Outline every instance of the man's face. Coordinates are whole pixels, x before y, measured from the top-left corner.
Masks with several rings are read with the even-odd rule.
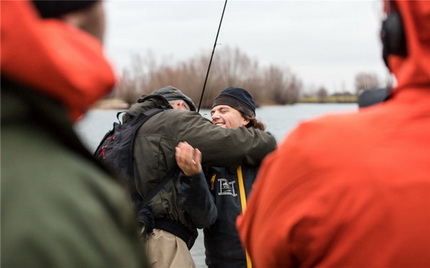
[[[186,110],[190,111],[190,108],[188,104],[183,100],[172,100],[168,102],[170,103],[169,104],[174,108],[172,109]]]
[[[246,120],[239,111],[227,105],[219,105],[214,107],[211,111],[211,118],[212,123],[221,126],[225,128],[235,128],[243,126],[246,126],[249,122],[249,120]]]

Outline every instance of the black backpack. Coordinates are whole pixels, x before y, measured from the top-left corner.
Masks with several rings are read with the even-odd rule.
[[[120,122],[119,117],[123,112],[118,112],[117,117],[119,122],[114,122],[112,129],[105,134],[93,155],[112,168],[128,181],[128,180],[133,178],[133,147],[136,134],[139,129],[148,119],[165,110],[160,108],[155,108],[147,111],[136,116],[134,116],[127,114],[131,119],[124,123]]]
[[[133,166],[133,150],[136,133],[149,118],[167,109],[159,108],[154,108],[135,116],[127,113],[130,119],[127,122],[121,123],[118,116],[124,112],[119,112],[117,116],[119,123],[115,122],[112,129],[106,133],[94,153],[95,157],[119,174],[124,179],[130,194],[133,203],[136,209],[138,219],[145,227],[147,231],[151,231],[154,226],[154,220],[147,204],[155,195],[176,173],[177,169],[173,170],[166,175],[160,183],[143,198],[139,195],[135,187],[133,177],[134,177]]]

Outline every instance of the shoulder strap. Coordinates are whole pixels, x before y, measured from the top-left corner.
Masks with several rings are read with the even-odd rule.
[[[128,113],[125,111],[119,111],[121,112],[117,112],[116,116],[119,123],[121,123],[120,115],[124,113]]]
[[[179,173],[179,169],[176,167],[170,171],[162,180],[160,183],[144,196],[142,200],[142,204],[143,206],[145,205],[159,192],[167,183],[169,181],[178,173]]]
[[[157,184],[157,186],[152,189],[142,198],[140,206],[145,206],[172,178],[176,175],[179,171],[178,167],[174,167],[166,176]],[[145,121],[154,115],[167,109],[157,108],[153,108],[143,113],[147,118]]]

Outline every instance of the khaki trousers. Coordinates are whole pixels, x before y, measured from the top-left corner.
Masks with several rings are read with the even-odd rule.
[[[190,252],[187,247],[184,241],[180,238],[170,233],[163,230],[158,229],[154,229],[152,233],[149,235],[148,239],[145,244],[148,257],[151,268],[196,268],[195,264]]]

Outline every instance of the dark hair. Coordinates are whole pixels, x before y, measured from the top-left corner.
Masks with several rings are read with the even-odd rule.
[[[245,127],[249,128],[250,127],[251,127],[262,130],[263,132],[266,128],[266,125],[264,123],[257,119],[253,115],[252,117],[241,112],[242,117],[246,120],[249,120],[249,122]]]
[[[56,1],[50,0],[33,0],[32,2],[38,11],[42,18],[56,18],[68,13],[84,9],[94,4],[100,0],[73,1],[71,0],[64,1],[54,0]]]

